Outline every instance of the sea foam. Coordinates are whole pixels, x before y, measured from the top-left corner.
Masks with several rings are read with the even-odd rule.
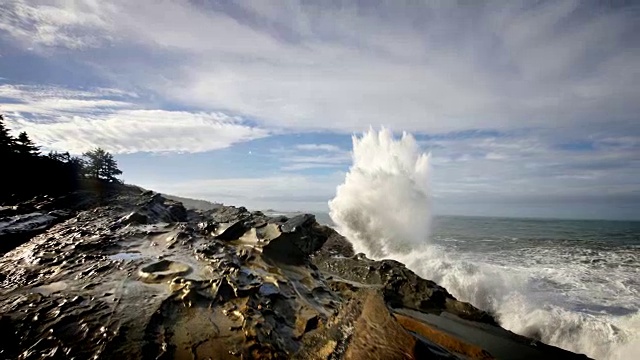
[[[383,129],[378,132],[371,129],[360,138],[353,136],[353,164],[342,185],[337,188],[337,195],[329,204],[331,218],[343,234],[353,242],[356,251],[363,252],[375,257],[387,255],[394,252],[407,251],[424,243],[428,237],[430,225],[429,190],[428,180],[429,172],[429,154],[421,153],[414,137],[405,132],[400,140],[394,140],[391,130]]]
[[[422,153],[413,136],[405,132],[398,140],[388,128],[377,131],[371,129],[359,137],[353,136],[353,163],[342,184],[337,188],[336,197],[329,202],[330,215],[338,230],[352,242],[356,251],[363,252],[374,259],[389,258],[401,261],[421,276],[435,281],[449,290],[454,296],[496,314],[502,326],[517,333],[537,338],[544,342],[600,359],[627,359],[640,357],[640,316],[638,312],[619,316],[586,314],[555,304],[553,298],[542,298],[530,290],[546,269],[525,269],[493,264],[446,251],[428,242],[431,219],[430,207],[429,164],[430,154]],[[559,278],[563,275],[561,267],[557,270]]]

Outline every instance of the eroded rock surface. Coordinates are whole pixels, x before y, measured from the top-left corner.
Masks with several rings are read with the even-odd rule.
[[[503,331],[492,316],[468,304],[458,301],[442,287],[420,277],[396,261],[374,261],[353,253],[349,243],[332,229],[319,225],[312,215],[273,218],[242,208],[223,206],[203,212],[185,209],[181,204],[148,191],[127,189],[93,204],[65,208],[67,216],[50,223],[29,241],[5,254],[0,260],[0,358],[39,359],[43,358],[62,359],[254,359],[407,359],[430,358],[455,359],[487,359],[495,357],[481,346],[434,325],[426,315],[444,319],[443,314],[469,323]],[[554,348],[567,359],[577,355]],[[0,224],[16,221],[5,217]]]

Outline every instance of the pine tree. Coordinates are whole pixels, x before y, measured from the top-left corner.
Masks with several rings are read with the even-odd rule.
[[[83,156],[87,158],[86,168],[86,174],[90,177],[111,182],[119,182],[119,180],[115,177],[122,174],[122,171],[117,168],[117,163],[111,154],[100,148],[96,148],[83,154]]]
[[[39,156],[39,151],[38,147],[34,145],[34,144],[28,136],[26,132],[21,132],[18,137],[15,141],[15,151],[22,155]]]
[[[71,156],[68,152],[60,153],[56,151],[51,151],[47,156],[52,159],[63,163],[67,163],[71,160]]]
[[[5,127],[4,122],[4,116],[0,113],[0,154],[5,155],[14,152],[15,139],[10,135],[9,130]]]

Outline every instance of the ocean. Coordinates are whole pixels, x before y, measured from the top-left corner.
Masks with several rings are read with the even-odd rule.
[[[567,349],[584,353],[599,359],[621,359],[640,358],[640,222],[493,218],[471,217],[436,217],[432,223],[431,254],[405,260],[415,271],[438,282],[459,298],[496,313],[505,327],[517,333],[535,337]],[[444,254],[442,258],[433,257],[437,253]]]
[[[424,278],[430,279],[443,286],[456,297],[494,314],[504,328],[559,347],[598,359],[640,359],[640,222],[552,220],[479,217],[434,217],[431,213],[430,171],[430,154],[423,153],[413,137],[405,132],[400,139],[395,139],[389,130],[369,130],[361,137],[353,137],[353,162],[342,184],[337,187],[335,197],[329,201],[329,222],[325,214],[317,214],[317,220],[331,224],[354,244],[355,250],[375,259],[396,259]]]
[[[497,315],[502,326],[517,333],[535,338],[569,350],[586,354],[597,359],[640,359],[640,222],[625,221],[568,220],[449,216],[436,216],[431,222],[431,234],[422,247],[379,258],[393,258],[402,262],[423,277],[437,282],[458,298]],[[334,226],[327,213],[315,213],[319,222]]]

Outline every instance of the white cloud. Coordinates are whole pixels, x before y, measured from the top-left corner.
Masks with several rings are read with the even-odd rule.
[[[286,164],[279,168],[284,171],[295,171],[315,169],[343,168],[351,162],[351,153],[335,145],[329,144],[299,144],[289,148],[272,149],[271,153],[277,155],[278,160]]]
[[[249,2],[233,5],[151,0],[98,2],[92,1],[51,1],[53,9],[38,7],[31,1],[17,1],[14,10],[0,20],[11,36],[27,45],[33,43],[74,48],[77,42],[93,46],[93,41],[78,34],[86,33],[113,47],[111,60],[87,58],[110,76],[114,74],[174,101],[211,110],[223,109],[255,118],[269,126],[306,130],[325,129],[357,132],[371,125],[392,125],[397,129],[426,132],[481,128],[505,128],[571,126],[627,121],[640,110],[637,100],[639,48],[631,44],[637,26],[631,13],[602,6],[595,11],[577,11],[590,5],[574,1],[540,3],[514,2],[504,5],[487,4],[461,7],[439,2],[400,8],[395,2],[381,2],[375,6],[311,4],[295,1],[279,4]],[[171,58],[172,66],[159,65],[157,61],[135,63],[123,70],[118,63],[129,46]]]
[[[266,130],[243,125],[232,118],[220,113],[197,113],[157,110],[122,110],[102,117],[80,116],[69,118],[58,118],[58,121],[49,123],[37,123],[21,120],[10,123],[14,131],[26,131],[36,143],[48,149],[81,153],[97,146],[114,153],[153,152],[203,152],[228,147],[235,143],[257,139],[269,135]]]
[[[537,133],[479,138],[458,138],[424,141],[423,146],[437,145],[432,149],[433,180],[434,192],[447,201],[470,203],[492,201],[497,203],[514,201],[529,202],[545,201],[555,204],[576,199],[580,197],[586,201],[600,199],[607,195],[616,196],[626,194],[631,199],[637,188],[637,175],[640,170],[640,140],[626,136],[618,138],[594,137],[586,141],[587,149],[565,149],[562,145],[566,140],[550,134],[544,136]]]
[[[270,208],[287,211],[327,211],[327,201],[335,195],[336,188],[344,178],[344,173],[335,173],[330,175],[309,177],[300,175],[275,176],[259,178],[206,179],[169,183],[140,183],[141,186],[153,189],[165,193],[220,202],[230,205],[245,206],[253,210],[264,210]]]
[[[456,2],[432,2],[402,7],[395,1],[354,4],[289,2],[204,2],[160,0],[75,0],[18,0],[0,4],[0,40],[46,58],[61,54],[97,72],[77,75],[84,80],[111,80],[120,87],[135,90],[156,102],[198,108],[198,112],[161,111],[127,93],[70,92],[58,89],[0,86],[0,97],[14,100],[0,106],[50,145],[79,149],[96,142],[120,152],[145,151],[203,151],[279,132],[330,130],[335,133],[356,132],[378,125],[422,133],[445,132],[472,129],[498,129],[519,136],[429,141],[434,168],[434,186],[443,199],[471,202],[499,199],[552,198],[556,201],[579,196],[594,197],[619,191],[631,197],[637,192],[639,166],[638,129],[640,67],[637,12],[628,8],[574,1],[475,3],[460,8]],[[346,168],[350,154],[331,144],[300,144],[276,155],[283,171]],[[553,147],[564,139],[586,139],[595,143],[593,151],[562,151]],[[173,122],[186,124],[180,138],[166,134],[174,131]],[[43,124],[27,123],[26,113],[36,114]],[[14,47],[3,53],[3,61],[11,60]],[[246,125],[245,118],[254,120],[260,127]],[[153,115],[169,120],[153,121]],[[224,114],[240,115],[229,120]]]
[[[62,47],[72,49],[78,49],[101,46],[109,40],[109,31],[113,30],[114,25],[109,20],[107,10],[110,6],[100,5],[95,1],[54,1],[47,4],[41,1],[27,2],[17,0],[0,4],[0,30],[4,30],[14,38],[30,48],[34,46]]]
[[[0,85],[0,97],[11,101],[0,105],[0,111],[7,112],[24,112],[41,115],[55,116],[67,113],[76,113],[108,111],[120,108],[129,108],[134,106],[131,102],[127,101],[127,97],[131,98],[137,95],[114,89],[97,88],[91,91],[74,90],[58,87],[46,86],[6,85]],[[104,97],[115,97],[113,100]]]
[[[298,144],[300,145],[296,145],[296,149],[306,151],[316,151],[337,152],[345,152],[341,148],[335,145],[329,144]]]
[[[79,91],[50,87],[6,86],[0,86],[0,96],[16,101],[1,105],[0,109],[10,115],[6,119],[9,126],[14,132],[26,131],[35,143],[47,150],[68,151],[72,153],[79,154],[97,146],[113,153],[158,152],[202,152],[228,147],[236,143],[269,136],[268,130],[245,124],[242,118],[218,112],[195,112],[142,109],[137,105],[127,101],[133,95],[107,89],[97,89],[93,91]],[[120,100],[104,100],[101,96],[116,96]],[[35,115],[36,121],[28,119]]]

